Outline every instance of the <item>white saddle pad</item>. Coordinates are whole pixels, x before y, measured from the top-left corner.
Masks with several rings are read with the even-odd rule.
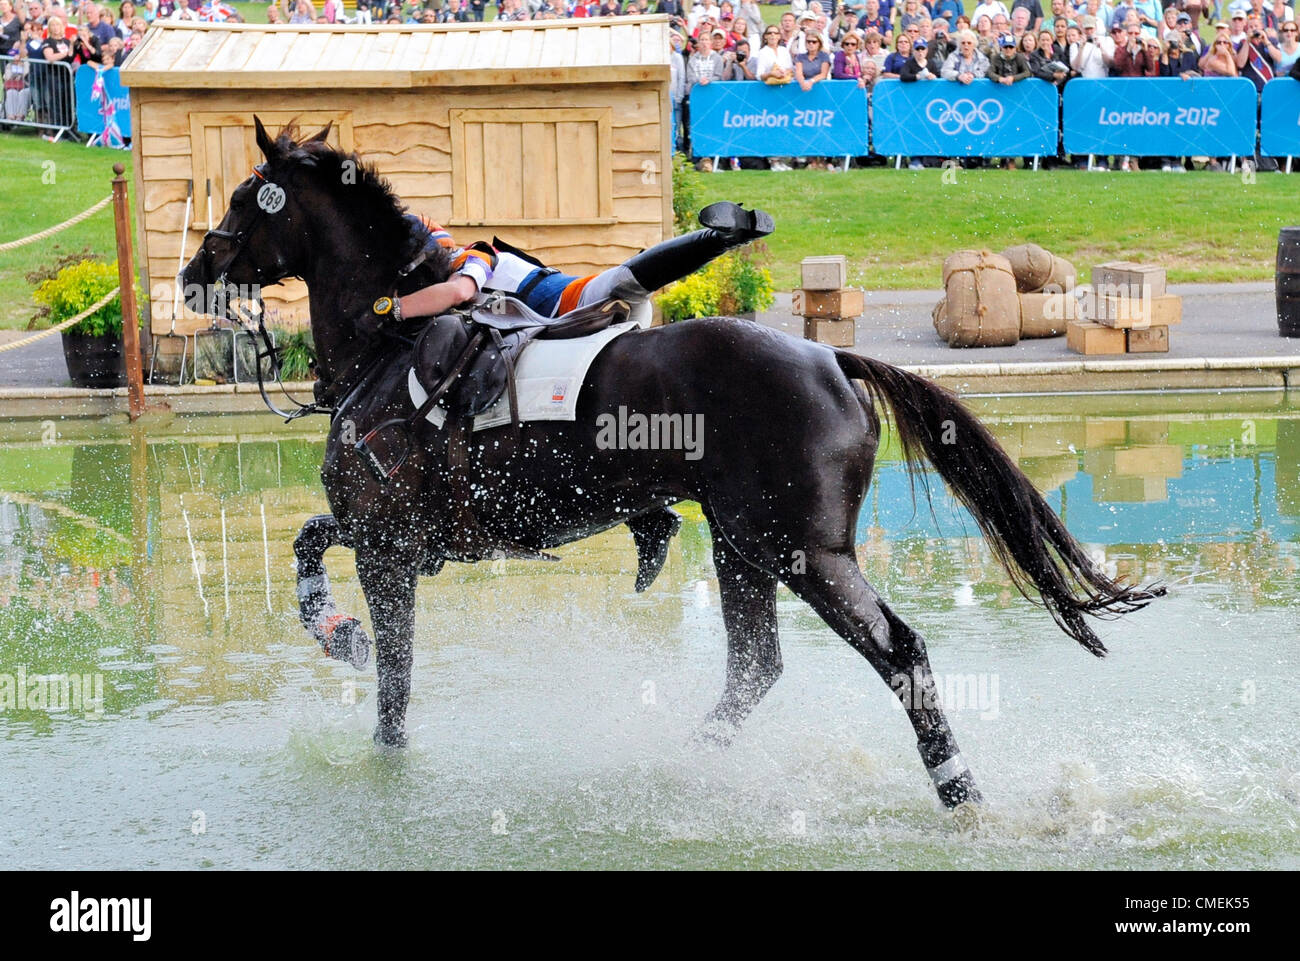
[[[590,366],[603,348],[615,338],[642,325],[630,319],[585,337],[555,340],[534,340],[525,347],[516,366],[516,385],[520,421],[575,421],[579,391]],[[509,424],[511,417],[508,393],[504,393],[495,404],[474,419],[473,430],[478,431]],[[418,408],[428,397],[413,368],[408,373],[408,389],[413,403]],[[440,404],[433,407],[425,417],[440,429],[446,418],[446,410]]]

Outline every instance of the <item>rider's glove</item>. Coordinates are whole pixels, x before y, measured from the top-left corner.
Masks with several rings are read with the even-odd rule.
[[[469,276],[475,281],[479,290],[485,288],[491,280],[498,258],[496,251],[487,243],[478,241],[463,250],[456,272]]]

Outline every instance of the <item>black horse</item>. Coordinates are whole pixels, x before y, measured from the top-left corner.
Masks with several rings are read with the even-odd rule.
[[[1100,571],[984,426],[947,391],[895,367],[730,318],[709,318],[624,334],[602,350],[581,388],[576,422],[525,423],[511,457],[501,463],[497,439],[506,428],[474,433],[468,467],[475,479],[474,515],[489,536],[540,551],[652,514],[679,500],[698,500],[711,530],[728,646],[724,694],[708,720],[724,740],[755,707],[782,672],[776,617],[777,584],[785,583],[889,681],[905,677],[895,691],[934,690],[924,643],[865,580],[854,557],[854,531],[880,439],[879,404],[891,410],[910,469],[927,458],[970,512],[1022,593],[1039,596],[1062,630],[1098,657],[1106,651],[1084,616],[1130,613],[1164,592],[1116,584]],[[409,693],[416,581],[455,554],[449,521],[446,432],[423,422],[410,456],[387,484],[378,481],[349,443],[375,426],[412,411],[406,380],[413,357],[408,342],[376,333],[371,306],[381,295],[412,290],[446,278],[449,265],[438,257],[401,278],[411,250],[401,205],[375,170],[324,144],[325,131],[299,143],[289,130],[272,140],[258,122],[257,141],[266,161],[230,197],[229,211],[181,276],[185,284],[265,285],[299,275],[309,288],[311,324],[318,356],[318,395],[337,406],[321,471],[332,515],[300,537],[300,583],[324,576],[319,557],[331,542],[352,547],[376,635],[379,744],[402,745]],[[932,697],[909,696],[903,701],[940,799],[949,807],[981,798],[940,707]],[[702,425],[702,450],[610,449],[598,442],[598,417],[624,411],[696,417]],[[360,391],[357,371],[382,358]]]

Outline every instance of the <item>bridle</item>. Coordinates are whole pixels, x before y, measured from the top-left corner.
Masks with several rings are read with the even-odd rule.
[[[210,238],[221,241],[234,248],[218,270],[214,265],[211,271],[215,303],[204,304],[218,318],[235,324],[253,341],[256,357],[254,365],[260,394],[265,405],[273,413],[288,421],[311,414],[333,414],[333,408],[314,402],[304,404],[288,393],[281,376],[282,365],[279,348],[275,346],[265,325],[265,309],[260,295],[250,301],[248,307],[243,300],[233,302],[225,296],[229,270],[246,248],[250,236],[266,216],[276,213],[284,207],[287,197],[284,188],[268,180],[264,163],[253,167],[251,178],[264,182],[258,191],[256,206],[250,220],[238,230],[224,230],[213,227],[205,233],[201,249],[207,250]],[[270,361],[275,381],[295,409],[286,411],[277,406],[268,395],[261,366],[266,359]],[[289,275],[278,252],[277,259],[271,270],[276,275],[270,282],[275,283]],[[259,265],[253,265],[256,272],[255,284],[259,290],[268,272]],[[256,315],[256,325],[254,329],[250,315]]]

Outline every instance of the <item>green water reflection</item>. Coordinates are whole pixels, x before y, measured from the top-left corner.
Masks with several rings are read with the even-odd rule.
[[[325,508],[317,472],[323,444],[319,434],[282,429],[266,417],[177,421],[164,433],[68,423],[56,438],[40,423],[8,425],[0,453],[0,674],[106,673],[105,715],[156,714],[181,705],[263,700],[286,684],[311,685],[331,676],[334,665],[319,658],[295,620],[291,540],[303,520]],[[1240,608],[1296,604],[1300,550],[1300,407],[1278,394],[990,399],[974,403],[1006,448],[1110,572],[1143,580],[1208,584],[1210,600]],[[888,597],[911,598],[937,582],[963,585],[951,597],[927,598],[939,611],[970,602],[998,609],[1022,603],[971,524],[936,485],[933,512],[913,504],[907,478],[890,443],[884,451],[858,530],[863,569]],[[617,604],[628,589],[634,558],[626,531],[619,529],[570,548],[561,569],[512,563],[507,572],[540,605],[568,606],[575,586],[592,602]],[[637,615],[649,623],[678,624],[682,585],[709,575],[709,537],[696,508],[688,516],[659,590]],[[500,600],[484,584],[501,573],[484,567],[451,569],[439,581],[438,607],[468,606],[490,615]],[[337,550],[330,555],[331,575],[342,603],[363,613],[350,556]],[[49,730],[55,715],[9,707],[0,723]]]

